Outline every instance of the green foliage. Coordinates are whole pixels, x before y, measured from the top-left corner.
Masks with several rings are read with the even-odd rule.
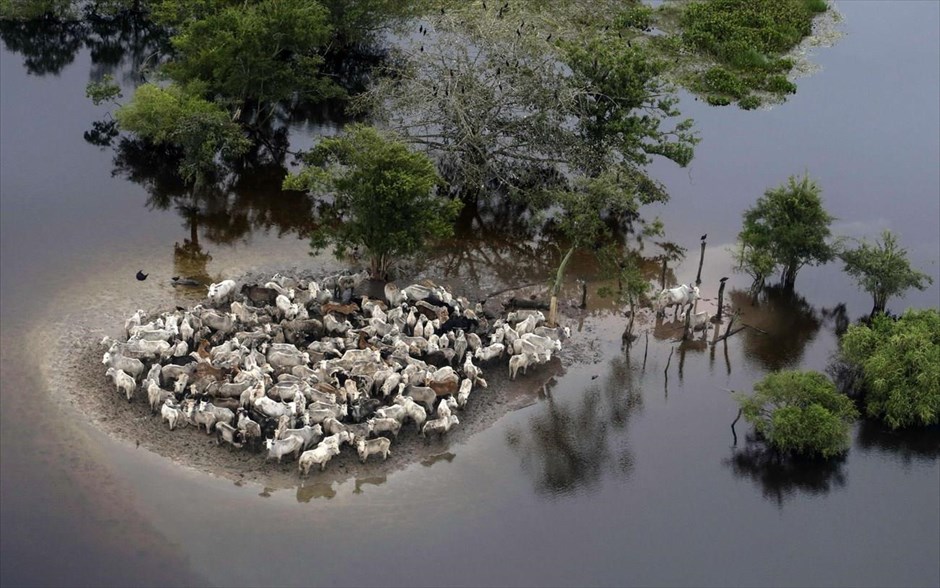
[[[453,190],[465,196],[477,196],[489,190],[518,194],[541,188],[572,190],[579,179],[595,177],[620,165],[636,172],[657,154],[683,165],[690,161],[696,141],[691,121],[678,119],[675,96],[661,78],[663,65],[642,48],[614,42],[599,32],[595,35],[567,35],[567,30],[539,30],[532,20],[549,17],[525,14],[502,16],[502,10],[470,10],[429,16],[426,25],[433,33],[402,44],[390,62],[393,68],[356,102],[361,111],[370,111],[409,141],[424,146],[436,161]]]
[[[845,271],[857,280],[859,287],[872,294],[874,304],[872,313],[883,312],[890,297],[900,295],[911,288],[923,290],[934,281],[930,276],[912,268],[907,257],[907,251],[899,246],[895,235],[886,229],[879,240],[873,245],[863,240],[858,248],[843,251],[840,256],[845,265]]]
[[[818,372],[786,370],[769,374],[755,385],[753,396],[739,395],[735,398],[741,407],[743,416],[771,446],[784,453],[829,458],[845,452],[849,445],[849,427],[859,415],[851,400],[837,391],[835,385],[824,375]]]
[[[630,7],[621,12],[614,20],[614,27],[618,29],[631,28],[645,31],[653,26],[654,8],[647,6],[640,5]]]
[[[755,277],[765,277],[770,263],[782,270],[782,283],[787,288],[793,288],[798,270],[806,264],[815,265],[828,262],[835,256],[835,247],[828,242],[830,235],[830,225],[833,219],[823,208],[820,187],[805,174],[802,178],[790,177],[787,183],[776,188],[768,189],[755,205],[744,213],[743,229],[738,236],[740,252],[738,262]]]
[[[232,160],[245,152],[250,147],[239,126],[233,122],[221,107],[200,97],[201,92],[185,91],[175,84],[164,88],[151,84],[144,84],[138,88],[131,101],[117,110],[115,116],[122,130],[134,133],[153,144],[169,146],[179,150],[183,156],[178,172],[188,182],[200,182],[218,169],[217,157],[224,161]]]
[[[865,404],[867,415],[881,419],[894,429],[906,427],[931,425],[940,422],[940,313],[937,309],[919,310],[909,309],[896,321],[884,315],[875,315],[871,326],[851,325],[841,341],[842,353],[849,362],[861,368]]]
[[[584,88],[572,103],[573,112],[580,124],[582,143],[593,148],[584,150],[590,155],[583,165],[591,173],[594,163],[609,161],[610,151],[639,166],[649,163],[651,155],[660,155],[682,166],[687,166],[693,156],[693,149],[698,140],[691,131],[692,121],[688,119],[681,121],[668,133],[661,128],[663,120],[680,116],[677,109],[678,97],[669,93],[661,78],[664,64],[641,48],[611,42],[603,36],[596,36],[585,41],[559,43],[564,51],[562,58],[573,74],[569,82],[577,88]]]
[[[122,97],[122,93],[119,85],[115,83],[112,75],[106,73],[100,81],[94,82],[89,82],[86,87],[86,97],[90,98],[96,106],[104,102],[112,102],[116,104],[118,99]]]
[[[427,155],[411,151],[400,141],[382,134],[372,127],[353,125],[346,128],[345,135],[325,139],[303,157],[306,166],[302,171],[286,178],[284,189],[307,190],[320,195],[332,195],[332,203],[320,210],[320,227],[313,236],[311,245],[317,251],[332,243],[338,256],[353,248],[364,246],[371,260],[371,274],[377,278],[385,278],[396,258],[417,253],[429,239],[452,235],[454,220],[461,206],[459,201],[447,200],[436,195],[436,188],[441,180]]]
[[[320,51],[329,41],[331,33],[327,12],[319,3],[302,0],[261,0],[254,2],[200,2],[167,16],[170,7],[179,5],[167,2],[162,8],[165,19],[179,21],[179,31],[172,41],[177,53],[176,58],[165,66],[168,75],[183,86],[197,81],[204,85],[206,95],[238,107],[247,102],[269,105],[292,97],[296,94],[306,97],[321,97],[335,95],[338,91],[335,85],[320,75],[319,69],[323,61]]]
[[[766,93],[778,99],[795,92],[796,86],[785,78],[794,64],[782,56],[811,33],[813,16],[828,9],[825,0],[708,0],[668,6],[663,9],[665,14],[678,10],[677,29],[683,50],[670,51],[680,56],[690,52],[713,61],[715,66],[707,68],[691,68],[689,84],[691,89],[705,96],[710,104],[724,104],[736,100],[742,108],[749,109],[759,106],[763,101],[758,93]]]
[[[27,20],[50,16],[60,18],[69,17],[73,12],[72,0],[0,0],[0,19],[21,20]]]

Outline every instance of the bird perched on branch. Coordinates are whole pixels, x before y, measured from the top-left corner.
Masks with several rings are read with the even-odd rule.
[[[703,241],[705,241],[707,238],[707,234],[704,234],[699,238]]]

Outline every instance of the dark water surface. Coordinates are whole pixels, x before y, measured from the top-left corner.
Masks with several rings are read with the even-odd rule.
[[[863,585],[935,586],[940,584],[940,432],[898,435],[861,423],[846,459],[828,465],[792,467],[770,461],[739,431],[735,448],[728,427],[736,411],[727,389],[746,390],[768,370],[786,367],[826,368],[840,322],[868,311],[871,302],[833,265],[801,271],[796,301],[771,297],[761,309],[745,309],[748,321],[771,334],[749,331],[713,348],[697,341],[679,348],[662,328],[654,331],[645,368],[642,345],[620,351],[621,319],[598,302],[575,339],[592,361],[571,367],[544,401],[510,414],[460,446],[441,447],[442,456],[386,476],[276,490],[215,478],[107,437],[63,406],[49,351],[64,341],[110,333],[132,309],[173,301],[192,304],[192,296],[173,292],[167,277],[181,273],[229,277],[255,267],[336,267],[336,261],[306,255],[304,197],[277,192],[277,170],[262,170],[225,194],[196,204],[130,153],[115,174],[114,151],[88,145],[81,136],[103,112],[83,97],[93,64],[88,50],[79,48],[57,74],[28,74],[21,54],[5,43],[0,55],[0,318],[1,583],[12,585],[224,584],[229,585]],[[694,280],[699,235],[708,232],[704,294],[714,298],[717,278],[731,273],[726,247],[734,240],[742,213],[765,189],[807,169],[820,183],[839,234],[872,237],[884,227],[897,231],[915,263],[940,281],[940,4],[933,2],[841,2],[846,37],[813,55],[822,71],[799,81],[799,93],[785,105],[759,112],[713,109],[688,99],[684,105],[704,139],[689,170],[655,166],[674,198],[660,212],[671,237],[691,250],[676,276]],[[544,276],[553,261],[521,244],[488,238],[445,246],[415,270],[425,276],[454,278],[485,291]],[[940,290],[937,283],[889,306],[936,306]],[[152,274],[146,283],[132,278],[140,267]],[[590,274],[586,262],[571,273]],[[676,351],[664,376],[670,345]]]

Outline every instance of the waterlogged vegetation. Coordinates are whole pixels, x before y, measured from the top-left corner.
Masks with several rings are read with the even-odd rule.
[[[909,309],[898,319],[881,314],[875,316],[870,325],[862,324],[850,326],[842,339],[842,354],[848,362],[860,371],[861,379],[857,383],[861,390],[866,412],[870,417],[881,419],[893,429],[934,425],[940,422],[940,312],[936,309],[917,310]]]
[[[837,391],[836,387],[825,375],[818,372],[785,370],[770,374],[755,384],[753,396],[738,396],[744,418],[754,426],[757,433],[774,448],[784,454],[829,458],[842,454],[848,449],[850,442],[850,427],[857,417],[858,413],[851,400]]]
[[[838,245],[831,242],[830,226],[834,218],[828,214],[823,206],[820,186],[806,175],[800,178],[791,176],[784,185],[768,189],[755,205],[744,212],[743,227],[738,236],[738,243],[733,255],[738,265],[737,270],[749,274],[753,279],[753,291],[759,291],[768,277],[779,270],[781,275],[781,284],[787,289],[793,290],[798,271],[804,266],[823,264],[834,259]]]
[[[813,18],[829,9],[826,0],[711,0],[707,1],[667,2],[661,10],[660,20],[666,30],[673,33],[657,43],[662,49],[675,56],[677,67],[680,61],[686,62],[675,72],[684,85],[704,97],[711,105],[722,105],[737,103],[742,109],[753,109],[768,101],[781,101],[796,91],[796,84],[788,78],[795,63],[787,54],[812,32]]]
[[[647,303],[653,278],[642,247],[653,238],[667,264],[682,256],[682,247],[664,240],[667,228],[647,210],[668,203],[669,192],[647,171],[654,160],[687,167],[700,140],[693,121],[681,115],[677,91],[681,85],[716,105],[735,103],[747,110],[796,92],[789,52],[812,32],[813,18],[831,9],[824,0],[738,0],[668,1],[655,8],[636,2],[489,2],[288,1],[13,2],[0,2],[4,42],[24,47],[38,16],[54,33],[56,51],[33,51],[27,64],[35,73],[58,72],[85,42],[112,66],[128,55],[108,52],[109,41],[134,30],[146,50],[129,55],[136,78],[115,80],[107,67],[95,72],[86,92],[94,102],[115,107],[85,135],[89,143],[114,149],[115,172],[146,185],[152,208],[178,208],[192,234],[173,251],[182,272],[206,277],[209,257],[199,243],[200,228],[216,243],[237,242],[256,224],[309,238],[314,251],[331,245],[338,256],[367,258],[373,277],[394,277],[395,264],[452,235],[456,216],[472,217],[474,230],[512,236],[506,240],[530,245],[553,299],[575,254],[592,254],[617,287],[605,290],[630,309],[624,340],[629,345],[638,308]],[[778,291],[765,284],[778,271],[782,288],[792,300],[798,270],[841,257],[847,270],[874,299],[874,313],[885,312],[888,299],[932,280],[911,267],[892,233],[874,244],[843,252],[821,197],[822,189],[808,174],[767,190],[745,214],[734,261],[754,279],[753,299],[769,304]],[[871,327],[851,327],[843,345],[846,356],[864,375],[866,413],[897,427],[936,423],[936,374],[929,365],[937,352],[923,341],[924,329],[878,317]],[[820,373],[778,372],[757,383],[755,396],[740,399],[744,415],[780,454],[831,457],[844,454],[855,409]],[[291,147],[291,127],[335,107],[343,123],[359,118],[384,129],[354,124],[303,153]],[[892,331],[895,324],[918,335],[918,353],[901,374],[885,372],[908,339]],[[289,214],[275,216],[273,200],[291,203]],[[796,348],[819,329],[817,317],[807,312],[811,326]],[[891,351],[880,352],[872,341],[893,340]],[[289,155],[303,167],[289,175]]]

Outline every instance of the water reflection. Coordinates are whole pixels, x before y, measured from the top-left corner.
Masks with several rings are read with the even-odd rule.
[[[553,497],[567,495],[580,491],[591,491],[597,488],[603,476],[608,473],[621,477],[627,477],[634,468],[634,456],[626,445],[625,434],[632,415],[642,408],[642,397],[638,386],[633,385],[633,370],[630,357],[628,353],[611,361],[610,368],[602,384],[591,384],[586,374],[571,376],[575,381],[569,383],[566,399],[555,399],[556,393],[548,394],[538,413],[531,418],[525,426],[508,430],[507,443],[521,458],[522,468],[534,481],[536,493]],[[583,392],[573,392],[579,388],[583,388]]]
[[[455,453],[451,452],[445,452],[443,453],[435,454],[430,456],[426,458],[421,461],[421,465],[426,467],[430,467],[439,462],[444,462],[448,463],[452,462],[456,455]]]
[[[312,500],[320,498],[330,499],[336,496],[337,493],[333,487],[335,483],[317,482],[311,483],[303,482],[296,489],[296,498],[297,502],[308,503]]]
[[[879,452],[893,455],[906,465],[916,462],[933,462],[940,458],[940,425],[906,430],[892,430],[879,421],[866,419],[862,421],[858,428],[856,438],[857,446],[864,452]]]
[[[90,79],[98,80],[106,74],[121,74],[119,79],[134,85],[142,80],[143,72],[159,63],[170,47],[166,31],[153,25],[143,12],[130,10],[109,14],[96,11],[94,3],[89,3],[83,10],[82,18],[62,18],[51,15],[29,20],[0,19],[0,37],[8,51],[23,55],[24,66],[30,74],[41,76],[58,74],[65,67],[73,62],[78,52],[86,47],[90,52],[92,68],[89,74]]]
[[[733,307],[741,311],[740,322],[750,326],[740,333],[747,358],[758,363],[761,368],[768,370],[777,370],[793,367],[800,363],[806,346],[816,335],[822,325],[822,321],[816,310],[800,294],[777,287],[766,287],[755,302],[746,290],[731,290],[730,297]]]
[[[355,479],[355,486],[353,492],[355,494],[359,494],[363,493],[363,487],[367,485],[379,486],[387,481],[387,475],[382,475],[380,476],[371,476]]]
[[[724,461],[725,465],[731,468],[736,477],[749,480],[760,487],[764,497],[782,507],[787,500],[800,494],[817,495],[826,495],[834,489],[846,488],[847,479],[844,469],[845,457],[822,460],[801,459],[781,456],[778,452],[768,449],[762,441],[757,440],[753,433],[747,433],[744,448],[734,450],[732,456]]]

